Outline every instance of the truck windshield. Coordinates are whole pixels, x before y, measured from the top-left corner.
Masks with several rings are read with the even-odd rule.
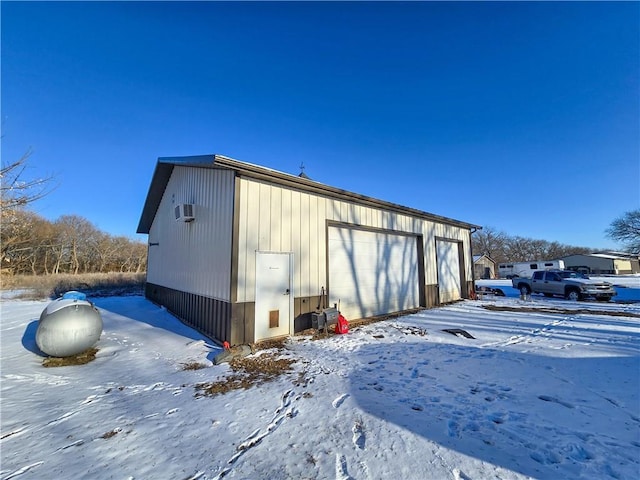
[[[588,278],[587,276],[578,272],[570,271],[564,271],[559,274],[564,278]]]

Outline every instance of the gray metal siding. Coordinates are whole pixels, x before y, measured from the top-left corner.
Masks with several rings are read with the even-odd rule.
[[[220,341],[233,341],[231,329],[231,317],[232,307],[230,303],[157,285],[147,282],[145,286],[145,296],[154,302],[164,306],[185,323],[211,338]],[[233,343],[244,343],[237,341]]]
[[[225,170],[176,166],[167,185],[149,233],[149,251],[147,281],[153,284],[184,292],[230,302],[231,267],[234,191],[234,171]],[[176,221],[174,214],[175,205],[187,202],[195,205],[195,220],[191,222]]]

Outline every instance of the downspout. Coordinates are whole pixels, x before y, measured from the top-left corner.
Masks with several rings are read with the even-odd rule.
[[[474,227],[476,226],[470,228],[469,246],[471,269],[471,274],[472,284],[471,291],[467,293],[470,299],[476,299],[475,288],[475,280],[476,282],[475,273],[475,267],[473,257],[473,252],[472,241],[471,236],[477,231],[482,229],[482,227]]]

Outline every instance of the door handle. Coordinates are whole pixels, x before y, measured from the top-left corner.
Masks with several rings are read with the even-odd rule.
[[[286,289],[285,293],[283,294],[285,295],[289,295],[290,293],[290,289]]]

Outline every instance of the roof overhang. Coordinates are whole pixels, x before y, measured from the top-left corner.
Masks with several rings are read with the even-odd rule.
[[[257,165],[236,160],[225,156],[212,154],[208,155],[180,157],[159,157],[151,182],[136,233],[148,234],[158,209],[165,190],[175,166],[187,166],[203,168],[217,168],[233,170],[237,176],[256,179],[294,189],[340,200],[350,201],[362,205],[394,212],[466,229],[473,231],[481,229],[480,226],[441,216],[377,199],[340,189],[298,176],[289,174]]]

